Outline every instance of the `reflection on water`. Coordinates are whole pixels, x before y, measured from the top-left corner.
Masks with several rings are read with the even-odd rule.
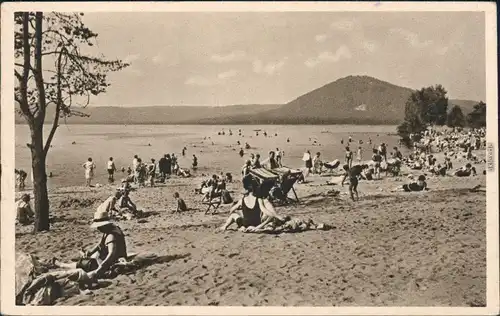
[[[186,168],[191,165],[193,153],[197,155],[199,166],[197,173],[231,172],[238,177],[242,165],[251,152],[258,153],[265,159],[269,151],[278,148],[285,152],[284,165],[300,168],[304,164],[301,160],[304,151],[310,150],[312,154],[320,152],[324,160],[343,159],[345,149],[349,136],[352,136],[351,150],[355,153],[359,145],[363,148],[365,158],[371,157],[371,147],[384,142],[388,144],[389,152],[393,146],[397,146],[397,138],[394,134],[396,126],[306,125],[273,125],[247,126],[179,125],[61,125],[54,139],[47,160],[48,172],[52,172],[54,177],[49,179],[49,186],[68,186],[84,184],[84,171],[82,165],[88,157],[92,157],[98,167],[94,183],[105,183],[107,178],[106,171],[106,161],[112,156],[118,169],[131,165],[135,153],[148,163],[151,158],[159,159],[163,154],[174,153],[178,156],[180,166]],[[16,167],[31,173],[30,150],[25,146],[29,141],[29,128],[25,125],[17,125],[16,130]],[[242,159],[237,153],[247,142],[252,146],[252,150],[245,150],[245,155]],[[48,135],[51,126],[45,126],[44,137]],[[182,157],[181,153],[183,147],[187,147],[186,157]],[[373,141],[373,145],[367,144],[370,137]],[[216,134],[225,130],[225,136]],[[122,177],[120,170],[116,178]],[[243,136],[238,136],[240,128]],[[229,130],[234,134],[229,137]],[[258,137],[255,130],[260,130]],[[362,146],[357,142],[363,140]],[[242,146],[236,145],[239,140]],[[344,140],[343,146],[340,139]]]

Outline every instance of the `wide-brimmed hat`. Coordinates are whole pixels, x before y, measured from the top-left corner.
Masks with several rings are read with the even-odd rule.
[[[91,224],[91,228],[96,228],[108,225],[113,224],[110,220],[110,218],[108,212],[97,212],[94,214],[93,223]]]

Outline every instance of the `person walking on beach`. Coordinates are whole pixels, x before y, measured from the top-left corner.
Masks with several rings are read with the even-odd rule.
[[[137,170],[138,162],[139,158],[138,155],[134,155],[134,158],[132,162],[132,169],[134,173],[134,183],[138,183],[137,182],[138,175],[136,171]]]
[[[116,168],[115,164],[113,160],[113,157],[110,157],[107,163],[108,181],[110,184],[113,183],[114,183],[114,174],[116,170]]]
[[[362,161],[362,157],[363,151],[361,146],[359,146],[357,152],[357,157],[356,157],[358,162],[360,163]]]
[[[91,160],[93,159],[89,157],[87,161],[87,162],[84,163],[83,166],[85,170],[86,186],[89,187],[91,186],[91,182],[94,176],[94,171],[96,167],[95,163]]]

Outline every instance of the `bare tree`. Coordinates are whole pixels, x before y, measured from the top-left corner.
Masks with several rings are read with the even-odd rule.
[[[49,204],[47,188],[46,159],[50,146],[59,125],[59,120],[73,115],[85,116],[85,114],[74,109],[72,105],[84,107],[89,104],[90,97],[105,92],[110,85],[107,81],[107,73],[120,70],[129,65],[119,60],[107,60],[103,57],[89,54],[96,42],[97,35],[84,25],[81,18],[83,13],[69,13],[15,12],[15,75],[17,79],[15,89],[15,99],[19,106],[18,112],[24,117],[30,129],[31,143],[27,144],[31,151],[34,188],[35,232],[49,230]],[[55,107],[55,115],[49,135],[44,141],[43,128],[46,117],[46,111],[49,106]]]

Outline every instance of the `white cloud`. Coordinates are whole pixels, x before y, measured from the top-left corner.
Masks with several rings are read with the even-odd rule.
[[[373,41],[364,41],[363,44],[363,48],[367,51],[371,53],[375,52],[376,48],[376,43]]]
[[[139,59],[140,55],[138,54],[131,54],[127,55],[125,58],[124,57],[122,61],[125,63],[131,63]]]
[[[327,35],[325,34],[319,34],[315,36],[315,40],[318,42],[323,42],[327,39]]]
[[[152,58],[152,62],[155,64],[161,64],[164,60],[163,56],[160,54],[157,55]]]
[[[191,77],[190,77],[184,82],[186,85],[203,86],[213,86],[221,84],[227,79],[231,78],[237,75],[237,71],[233,69],[230,70],[225,72],[220,73],[216,76],[212,76],[206,77],[208,76],[195,75]]]
[[[243,51],[233,51],[230,53],[225,55],[215,54],[211,56],[211,60],[217,63],[221,63],[237,61],[242,60],[246,57],[246,53]]]
[[[187,79],[185,82],[186,85],[205,86],[211,86],[215,85],[219,83],[217,80],[207,78],[199,75],[195,75]]]
[[[336,21],[331,24],[330,27],[337,30],[345,31],[349,31],[353,29],[355,25],[355,24],[354,20],[338,20],[340,21]]]
[[[253,71],[256,73],[264,73],[268,75],[272,75],[275,73],[284,66],[286,61],[288,58],[286,57],[281,60],[273,62],[265,63],[264,63],[260,60],[255,60],[253,63]]]
[[[305,65],[310,68],[312,68],[324,62],[337,62],[341,60],[342,59],[350,59],[352,56],[350,51],[348,47],[344,45],[343,45],[337,49],[335,53],[329,52],[331,51],[327,51],[320,53],[317,57],[309,58],[309,59],[305,61]]]
[[[448,52],[449,48],[450,47],[441,47],[437,49],[436,48],[436,53],[439,55],[444,55]]]
[[[400,36],[407,41],[410,46],[417,48],[421,48],[429,46],[433,42],[429,40],[425,41],[421,41],[418,34],[415,33],[405,29],[399,28],[392,28],[388,31],[392,34],[398,35]]]
[[[227,79],[233,77],[237,75],[237,71],[233,69],[219,74],[218,75],[217,77],[220,79]]]

